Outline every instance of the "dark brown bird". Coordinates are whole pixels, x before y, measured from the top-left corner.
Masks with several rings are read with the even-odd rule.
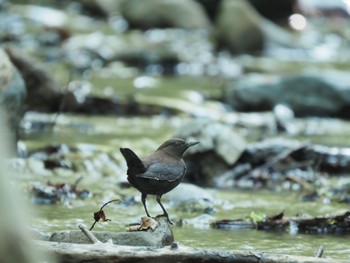
[[[163,211],[163,215],[167,217],[168,221],[171,222],[167,213],[161,202],[162,195],[174,189],[183,179],[186,172],[186,165],[182,158],[182,156],[188,148],[199,143],[199,142],[187,142],[181,139],[172,139],[165,142],[152,154],[142,160],[130,149],[126,148],[119,148],[126,161],[128,167],[127,174],[129,183],[142,193],[141,199],[147,216],[150,217],[146,205],[146,199],[147,195],[156,195],[156,199]]]

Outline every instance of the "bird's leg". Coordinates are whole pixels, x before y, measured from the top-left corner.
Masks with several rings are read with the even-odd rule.
[[[173,225],[173,223],[170,219],[168,214],[163,206],[161,202],[161,196],[163,195],[156,195],[156,200],[161,207],[163,211],[163,215],[160,216],[165,216],[167,219],[169,223]]]
[[[146,200],[147,194],[142,193],[141,199],[142,201],[142,203],[144,207],[146,213],[148,217],[151,217],[149,213],[148,212],[146,205]]]

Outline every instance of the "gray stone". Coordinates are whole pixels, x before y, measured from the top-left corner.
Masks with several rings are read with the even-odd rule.
[[[104,243],[112,239],[112,244],[119,245],[138,246],[161,247],[173,244],[174,239],[172,231],[172,225],[169,224],[166,218],[162,217],[155,218],[159,224],[155,230],[149,229],[145,231],[123,232],[119,233],[103,231],[96,232],[92,231],[98,240]],[[50,241],[71,243],[80,244],[89,244],[91,243],[82,231],[75,230],[77,231],[61,231],[53,233],[50,238]]]
[[[215,25],[216,37],[219,45],[226,48],[235,54],[262,50],[265,40],[264,34],[261,28],[261,17],[247,1],[243,0],[223,0],[219,9],[218,16]]]
[[[210,23],[202,6],[193,0],[149,0],[145,1],[133,0],[123,0],[120,6],[121,13],[132,26],[145,29],[152,28],[174,27],[188,29],[207,29],[210,27]]]
[[[185,138],[187,140],[199,141],[201,143],[190,149],[189,148],[188,152],[193,154],[202,152],[213,151],[228,164],[234,163],[238,158],[244,149],[245,147],[245,141],[243,137],[232,129],[229,125],[221,124],[223,123],[207,120],[199,120],[197,121],[191,121],[191,123],[185,123],[179,130],[177,136],[181,138]]]
[[[225,97],[226,102],[239,111],[263,111],[272,110],[275,105],[282,104],[287,106],[298,116],[334,116],[346,118],[350,118],[350,77],[347,72],[333,71],[324,71],[320,72],[305,72],[292,76],[281,78],[265,78],[249,77],[227,86]]]
[[[192,212],[211,213],[214,209],[215,201],[213,195],[207,190],[195,185],[187,183],[181,183],[180,185],[170,192],[165,195],[163,199],[168,200],[172,207],[175,207],[176,210],[189,212],[194,213]]]
[[[18,126],[23,114],[23,106],[26,95],[26,89],[25,84],[21,76],[15,67],[10,60],[7,54],[4,50],[0,49],[0,110],[4,115],[10,129],[10,133],[12,137],[13,144],[13,149],[16,149],[15,144],[18,138],[17,139]]]
[[[227,170],[230,165],[234,164],[244,150],[246,144],[244,138],[229,126],[218,122],[206,120],[200,120],[198,121],[193,121],[182,126],[176,136],[191,141],[198,141],[201,143],[188,150],[185,159],[187,166],[187,173],[185,179],[197,185],[204,186],[215,186],[213,178]]]
[[[7,53],[12,62],[17,68],[26,84],[27,93],[28,95],[25,102],[27,111],[29,109],[35,111],[49,111],[59,110],[63,97],[65,100],[65,104],[66,108],[69,108],[71,104],[77,105],[74,95],[69,92],[64,93],[60,84],[51,74],[45,66],[22,54],[20,50],[14,49],[8,49]]]

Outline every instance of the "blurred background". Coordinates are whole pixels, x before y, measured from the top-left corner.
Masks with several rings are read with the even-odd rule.
[[[316,232],[323,235],[308,235],[288,228],[278,233],[212,223],[225,219],[244,219],[255,224],[284,210],[286,218],[339,215],[350,209],[350,76],[348,72],[350,65],[350,1],[344,0],[140,0],[14,1],[0,0],[0,108],[5,113],[6,125],[11,130],[9,167],[13,170],[9,180],[17,186],[34,209],[31,227],[44,241],[53,231],[76,229],[76,223],[93,224],[92,213],[109,200],[120,197],[124,202],[111,204],[106,212],[112,222],[96,225],[96,230],[124,231],[126,225],[138,221],[143,214],[139,193],[126,182],[126,165],[119,151],[119,147],[129,147],[142,157],[153,151],[166,139],[174,137],[200,141],[199,145],[190,149],[185,157],[188,169],[185,182],[172,192],[164,196],[164,202],[171,218],[179,224],[174,230],[175,238],[182,244],[226,249],[261,250],[277,253],[312,255],[322,242],[329,257],[350,259],[350,253],[345,245],[349,238],[345,235],[350,228],[339,230],[337,226],[324,229],[316,227]],[[161,212],[151,196],[149,208],[152,215]]]

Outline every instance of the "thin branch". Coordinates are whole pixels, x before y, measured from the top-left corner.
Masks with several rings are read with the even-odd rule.
[[[86,229],[85,226],[81,225],[83,224],[78,224],[78,226],[80,229],[91,242],[92,243],[94,244],[99,243],[103,243],[97,239],[93,234],[93,233]]]
[[[322,244],[321,244],[317,251],[316,252],[315,257],[320,258],[322,257],[324,250],[324,248]]]

